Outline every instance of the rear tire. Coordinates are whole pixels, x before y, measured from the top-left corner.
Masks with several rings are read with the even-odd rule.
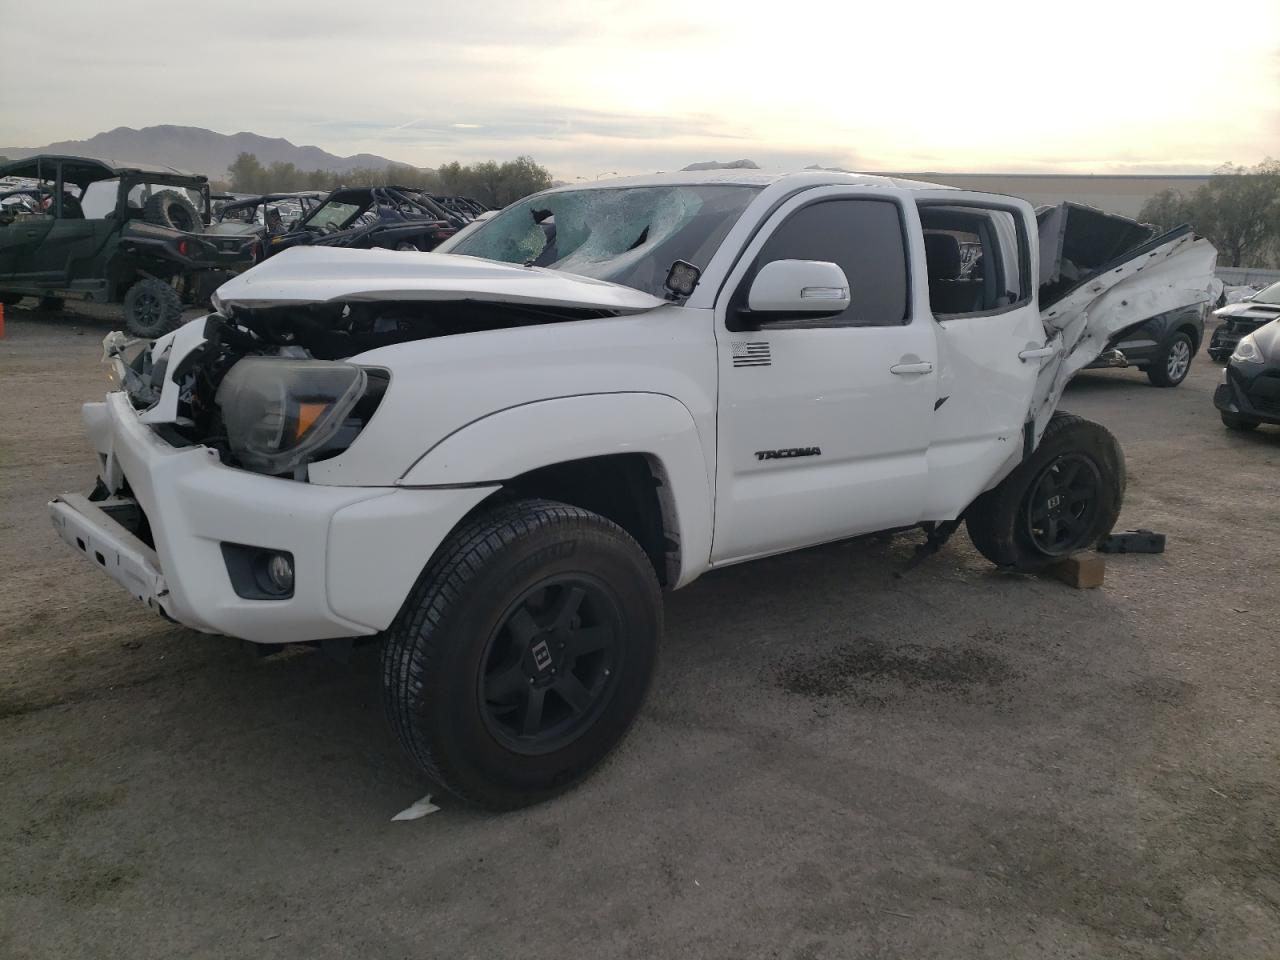
[[[1092,548],[1113,529],[1123,501],[1125,470],[1123,454],[1115,438],[1102,426],[1072,414],[1054,413],[1036,450],[998,485],[975,500],[964,514],[971,541],[984,556],[996,565],[1023,570],[1038,570],[1074,552]]]
[[[164,190],[152,195],[147,201],[144,208],[144,220],[149,223],[170,228],[188,233],[203,233],[204,226],[200,213],[186,197],[172,190]]]
[[[641,547],[615,523],[588,511],[548,500],[518,500],[482,512],[453,533],[433,557],[387,634],[383,649],[384,702],[389,721],[406,750],[425,774],[457,798],[493,809],[511,809],[535,803],[564,791],[591,771],[619,743],[640,709],[653,672],[662,625],[661,595],[652,565]]]
[[[1150,382],[1157,387],[1175,387],[1184,381],[1188,374],[1194,354],[1194,345],[1190,336],[1183,332],[1179,332],[1166,341],[1146,371]]]
[[[1247,432],[1255,429],[1261,424],[1258,420],[1240,415],[1224,411],[1220,411],[1221,420],[1225,427],[1234,431]]]
[[[174,329],[181,323],[183,306],[180,295],[169,283],[153,278],[143,278],[132,285],[125,296],[123,305],[125,325],[128,332],[137,338],[155,339]]]

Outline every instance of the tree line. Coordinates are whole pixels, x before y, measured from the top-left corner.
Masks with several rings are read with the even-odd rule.
[[[227,181],[216,181],[212,186],[232,192],[254,194],[308,190],[329,191],[340,186],[357,187],[389,184],[423,189],[436,194],[460,195],[475,198],[491,208],[500,208],[518,199],[551,186],[552,178],[546,169],[527,156],[504,162],[488,161],[465,165],[455,161],[433,170],[393,163],[383,168],[356,168],[341,172],[299,169],[291,162],[275,162],[264,166],[253,153],[242,152],[227,170]]]
[[[1140,212],[1139,219],[1166,229],[1189,223],[1197,233],[1209,239],[1219,252],[1219,264],[1235,267],[1266,267],[1280,264],[1280,161],[1268,159],[1251,168],[1227,164],[1215,171],[1210,180],[1189,194],[1175,189],[1165,190],[1149,199]]]

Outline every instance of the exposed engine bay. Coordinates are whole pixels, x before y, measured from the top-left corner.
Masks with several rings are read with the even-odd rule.
[[[227,306],[203,320],[203,341],[170,368],[171,343],[148,344],[115,334],[106,341],[104,360],[114,365],[115,377],[137,410],[148,411],[159,402],[167,380],[178,386],[176,416],[153,425],[160,436],[175,446],[204,445],[217,451],[223,463],[281,476],[291,475],[299,465],[304,442],[307,462],[332,458],[347,448],[375,411],[391,378],[385,369],[338,361],[387,345],[466,333],[614,316],[613,310],[462,300],[303,303],[248,308]],[[260,433],[255,442],[237,434],[237,426]],[[238,415],[248,403],[253,412]],[[244,394],[262,394],[246,402]]]

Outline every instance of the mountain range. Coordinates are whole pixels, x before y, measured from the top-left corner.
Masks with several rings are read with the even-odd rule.
[[[248,132],[224,134],[198,127],[169,125],[139,128],[121,127],[97,134],[85,140],[65,140],[38,147],[0,147],[0,156],[16,159],[42,153],[64,154],[168,166],[214,178],[225,178],[227,168],[241,152],[253,153],[264,166],[276,162],[292,162],[298,169],[341,172],[356,168],[384,168],[393,161],[381,156],[364,153],[342,157],[310,145],[299,146],[283,138],[271,138]]]

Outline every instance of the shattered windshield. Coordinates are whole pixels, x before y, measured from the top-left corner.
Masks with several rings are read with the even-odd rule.
[[[682,185],[590,189],[559,192],[528,198],[511,205],[451,249],[450,253],[543,267],[622,284],[660,297],[665,295],[664,281],[674,260],[685,260],[703,270],[726,234],[758,191],[757,187],[738,185]]]

